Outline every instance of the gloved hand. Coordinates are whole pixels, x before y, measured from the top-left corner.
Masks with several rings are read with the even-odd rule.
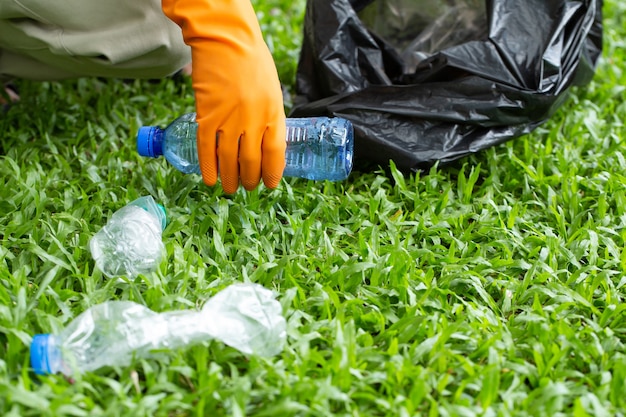
[[[266,187],[275,188],[279,184],[285,165],[286,131],[282,92],[275,64],[268,48],[264,41],[256,15],[249,0],[162,0],[163,12],[181,27],[184,39],[192,50],[192,83],[195,93],[198,130],[197,139],[199,162],[204,182],[211,187],[217,182],[218,172],[225,192],[232,193],[238,189],[240,177],[243,186],[249,190],[254,189],[262,178]]]

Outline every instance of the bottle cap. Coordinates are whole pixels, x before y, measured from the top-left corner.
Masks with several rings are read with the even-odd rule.
[[[31,365],[35,373],[39,375],[54,373],[53,359],[58,359],[50,357],[51,348],[56,351],[53,341],[50,334],[38,334],[33,337],[30,347],[30,359]]]
[[[162,227],[163,231],[164,230],[167,224],[167,212],[164,206],[160,204],[156,204],[159,208],[163,215],[161,223]]]
[[[138,153],[142,156],[153,157],[158,157],[161,153],[160,144],[155,143],[158,141],[157,134],[160,130],[158,127],[152,126],[143,126],[138,130],[137,137],[137,149]]]

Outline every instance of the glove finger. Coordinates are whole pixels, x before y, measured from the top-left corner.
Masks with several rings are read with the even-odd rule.
[[[227,193],[231,194],[236,192],[239,185],[239,165],[238,158],[239,154],[240,130],[231,129],[224,127],[218,132],[217,151],[217,155],[219,167],[219,173],[223,189]]]
[[[262,153],[262,142],[264,133],[264,129],[257,132],[248,131],[240,138],[239,155],[239,165],[241,182],[246,190],[252,190],[257,187],[260,181],[262,168],[261,169],[262,159],[265,157]]]
[[[262,176],[264,184],[269,188],[276,188],[279,184],[282,177],[285,166],[286,138],[286,126],[284,116],[281,122],[275,124],[271,124],[266,130],[263,137],[262,148]]]
[[[216,148],[216,128],[207,120],[198,120],[197,140],[198,160],[204,183],[209,186],[213,186],[216,184],[218,175],[218,168]]]

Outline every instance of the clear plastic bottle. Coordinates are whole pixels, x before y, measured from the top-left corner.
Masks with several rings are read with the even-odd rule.
[[[281,352],[286,339],[286,324],[280,303],[275,299],[273,292],[257,284],[233,284],[209,299],[200,311],[186,310],[157,313],[139,304],[128,301],[112,301],[97,305],[80,314],[59,334],[38,334],[33,337],[30,348],[31,367],[38,374],[51,374],[62,373],[69,376],[73,374],[96,370],[105,366],[125,366],[130,364],[133,358],[147,358],[153,350],[177,349],[212,339],[218,340],[244,353],[270,357]]]
[[[92,237],[89,243],[89,248],[97,266],[107,277],[115,277],[124,275],[132,278],[141,273],[147,273],[156,270],[162,258],[164,251],[164,245],[162,241],[162,232],[167,222],[165,208],[155,202],[151,196],[145,196],[132,201],[114,213],[105,226]]]
[[[353,127],[350,121],[340,118],[317,117],[319,118],[288,118],[286,122],[287,134],[286,166],[283,175],[287,177],[296,177],[317,180],[341,181],[347,178],[351,171],[354,145]],[[137,148],[140,156],[157,157],[162,155],[178,170],[187,174],[191,173],[200,174],[197,154],[195,113],[189,113],[175,120],[164,129],[156,126],[145,126],[140,128],[137,135]]]

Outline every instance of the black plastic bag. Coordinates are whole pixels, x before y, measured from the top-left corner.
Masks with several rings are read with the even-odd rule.
[[[386,166],[392,159],[399,169],[417,171],[438,162],[449,162],[527,133],[548,119],[563,101],[571,85],[584,85],[590,81],[602,49],[602,0],[444,0],[437,2],[426,0],[308,0],[305,17],[304,36],[296,77],[296,96],[290,118],[319,115],[338,116],[349,119],[355,126],[355,165],[363,167],[369,162]]]

